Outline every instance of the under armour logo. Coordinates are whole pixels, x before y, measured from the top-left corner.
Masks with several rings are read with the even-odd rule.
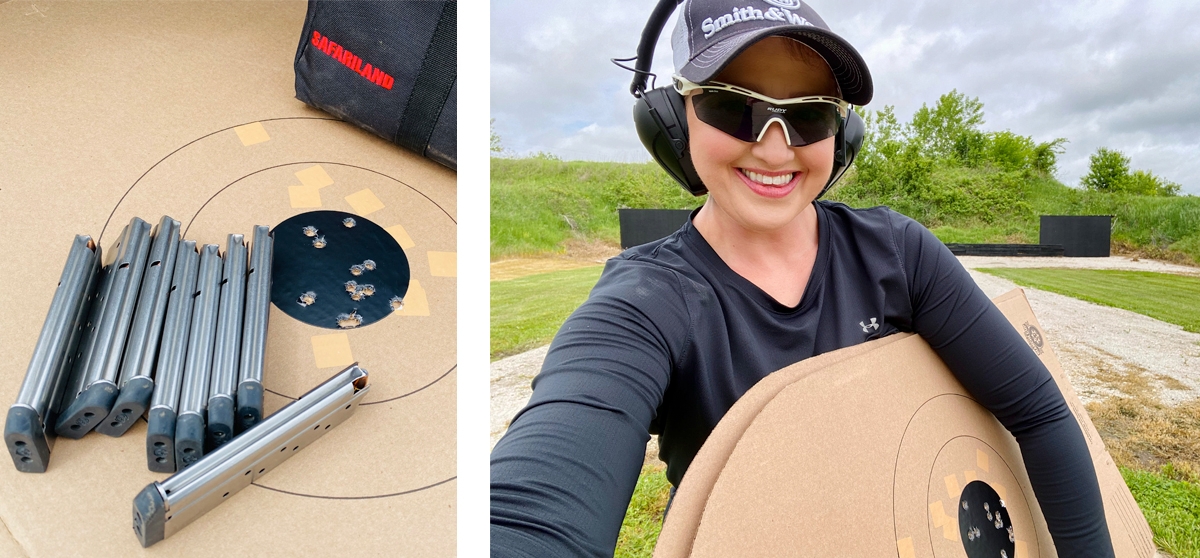
[[[878,330],[880,326],[877,322],[877,318],[872,317],[869,324],[864,324],[866,323],[860,321],[859,324],[862,328],[864,333],[870,333],[872,329],[874,330]]]

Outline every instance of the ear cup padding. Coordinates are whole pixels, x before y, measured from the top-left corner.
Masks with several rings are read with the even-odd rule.
[[[669,86],[648,90],[636,101],[633,111],[635,127],[643,144],[658,164],[685,189],[697,197],[708,192],[696,173],[690,157],[688,143],[685,99]]]
[[[834,185],[845,173],[861,150],[865,135],[865,122],[858,114],[851,110],[838,131],[835,140],[836,148],[834,158],[834,164],[830,178],[825,187],[817,197],[817,200]]]

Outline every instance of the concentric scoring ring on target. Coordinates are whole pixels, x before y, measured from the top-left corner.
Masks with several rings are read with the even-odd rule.
[[[126,222],[131,216],[170,215],[183,222],[185,238],[224,245],[226,232],[250,233],[253,224],[276,224],[299,212],[286,199],[292,173],[319,164],[344,180],[324,190],[325,201],[338,205],[351,184],[355,189],[373,184],[388,209],[370,215],[379,224],[392,226],[398,217],[423,250],[453,250],[456,220],[437,200],[450,199],[445,188],[419,190],[408,183],[423,172],[418,163],[411,178],[408,164],[396,165],[395,147],[362,135],[355,127],[330,118],[294,117],[261,120],[271,135],[270,142],[244,146],[229,126],[193,139],[155,162],[130,185],[111,213],[97,241],[103,246],[111,241],[106,235],[108,224]],[[434,308],[432,314],[418,318],[406,318],[347,334],[368,337],[356,345],[355,359],[373,364],[371,398],[380,398],[372,409],[393,409],[393,401],[405,400],[404,410],[377,412],[353,419],[403,424],[404,435],[369,426],[365,438],[359,429],[332,430],[321,443],[355,455],[354,465],[321,462],[307,464],[308,475],[322,480],[315,485],[303,477],[285,474],[266,479],[270,489],[296,496],[339,499],[386,498],[437,487],[454,478],[452,469],[446,472],[440,450],[408,453],[403,464],[394,463],[394,454],[369,450],[384,444],[412,445],[416,440],[454,440],[454,421],[432,420],[454,389],[454,330],[453,281],[431,279],[420,266],[410,279],[420,278]],[[300,394],[332,373],[303,362],[275,360],[275,369],[295,371],[263,379],[283,393]],[[429,332],[431,342],[402,345],[407,354],[424,355],[425,364],[405,367],[399,375],[384,365],[400,346],[377,342],[380,335],[406,339]],[[277,319],[271,324],[289,332],[276,354],[303,355],[309,350],[308,325],[298,321]],[[363,473],[387,469],[391,478]],[[390,455],[391,463],[378,460]],[[375,219],[388,213],[388,220]]]

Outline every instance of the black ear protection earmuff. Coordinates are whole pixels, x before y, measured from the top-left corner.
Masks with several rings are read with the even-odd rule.
[[[637,50],[634,67],[630,69],[635,73],[630,92],[636,97],[633,113],[636,130],[643,144],[658,164],[686,190],[696,196],[705,194],[707,189],[696,173],[690,156],[685,101],[672,85],[647,89],[648,78],[654,75],[649,72],[656,43],[671,14],[682,0],[659,0],[644,29]],[[835,149],[833,170],[825,187],[817,197],[821,196],[843,175],[860,151],[865,134],[865,123],[852,109],[841,124],[835,137]]]

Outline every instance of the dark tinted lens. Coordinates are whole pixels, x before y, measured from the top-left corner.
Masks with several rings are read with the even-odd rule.
[[[763,127],[775,117],[787,122],[792,147],[797,147],[817,142],[835,136],[840,122],[840,116],[836,105],[820,102],[780,105],[773,104],[730,91],[706,90],[691,97],[697,118],[709,125],[742,141],[756,142]]]
[[[706,90],[692,97],[694,111],[698,119],[715,128],[740,140],[750,142],[756,141],[757,137],[753,132],[753,124],[751,98],[734,92]]]
[[[817,142],[834,136],[837,131],[840,118],[835,105],[822,102],[813,102],[783,105],[776,105],[763,101],[756,101],[753,106],[753,129],[761,133],[762,127],[775,118],[783,119],[790,127],[789,132],[790,145],[797,147]]]

